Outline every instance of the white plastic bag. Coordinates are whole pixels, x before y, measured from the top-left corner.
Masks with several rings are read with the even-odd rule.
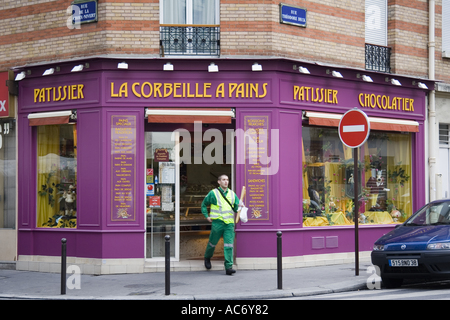
[[[241,207],[241,209],[239,213],[240,221],[241,219],[242,223],[246,223],[248,221],[247,214],[248,208],[244,206],[245,207]]]

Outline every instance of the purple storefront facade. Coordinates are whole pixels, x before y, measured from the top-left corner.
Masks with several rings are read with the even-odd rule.
[[[167,59],[127,60],[128,69],[117,69],[118,59],[97,58],[73,62],[67,61],[58,64],[58,71],[48,77],[41,74],[53,65],[35,66],[18,71],[32,70],[19,84],[18,117],[18,269],[58,272],[62,238],[66,238],[69,263],[80,265],[84,274],[158,272],[160,258],[150,258],[146,253],[148,226],[146,216],[146,186],[151,182],[146,159],[146,133],[156,128],[170,132],[179,127],[187,128],[190,124],[150,124],[145,110],[178,108],[187,109],[233,109],[235,114],[227,128],[251,134],[263,128],[268,134],[258,139],[257,151],[268,152],[270,163],[252,163],[242,155],[248,154],[248,145],[239,133],[234,145],[232,171],[234,188],[239,197],[242,186],[246,186],[247,193],[245,203],[249,207],[247,223],[239,222],[236,226],[235,256],[238,269],[275,268],[277,231],[283,231],[283,256],[287,267],[310,265],[319,260],[343,261],[354,256],[354,225],[304,226],[303,205],[304,201],[302,128],[309,124],[304,112],[341,115],[353,108],[361,108],[369,117],[384,118],[399,122],[415,123],[418,129],[411,133],[411,205],[413,212],[426,203],[425,127],[427,90],[419,89],[414,78],[396,77],[403,86],[391,85],[389,74],[369,73],[363,70],[330,67],[284,59],[258,59],[264,71],[252,72],[253,60],[235,59],[215,59],[220,71],[208,73],[209,59],[170,59],[175,71],[162,71]],[[65,110],[76,111],[76,183],[76,228],[43,227],[39,220],[38,198],[42,196],[38,168],[38,125],[30,125],[30,114],[48,114]],[[369,253],[375,240],[396,225],[370,223],[359,226],[359,247],[361,252]],[[373,84],[361,79],[362,74],[372,76]],[[73,67],[80,64],[85,67],[79,72],[70,72]],[[302,74],[297,70],[301,66],[308,68],[310,74]],[[339,71],[344,78],[333,77],[332,70]],[[182,253],[174,256],[174,260],[183,260]],[[435,84],[420,79],[430,88]],[[178,202],[179,193],[174,191],[173,196]]]

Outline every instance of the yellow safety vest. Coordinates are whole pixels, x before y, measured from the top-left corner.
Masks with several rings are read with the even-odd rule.
[[[214,220],[216,219],[221,220],[226,224],[234,223],[234,212],[232,208],[223,197],[219,192],[221,192],[217,188],[212,190],[213,191],[217,201],[217,205],[211,204],[210,207],[210,218]],[[229,202],[233,205],[235,201],[235,195],[232,190],[228,189],[228,192],[226,196]]]

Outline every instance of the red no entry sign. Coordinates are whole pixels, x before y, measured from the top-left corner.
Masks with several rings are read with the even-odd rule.
[[[368,118],[366,114],[362,111],[358,109],[353,109],[346,112],[343,116],[340,121],[338,130],[341,141],[347,146],[351,148],[356,148],[362,145],[367,139],[369,135],[370,131],[370,123]]]

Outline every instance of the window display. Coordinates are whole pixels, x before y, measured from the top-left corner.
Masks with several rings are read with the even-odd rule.
[[[366,143],[359,148],[359,181],[354,181],[353,176],[354,165],[353,150],[343,145],[339,138],[337,128],[333,127],[322,127],[304,126],[302,130],[303,140],[303,226],[323,226],[352,225],[354,221],[354,202],[359,201],[360,207],[357,221],[362,224],[388,224],[404,222],[412,213],[411,164],[411,134],[379,131],[372,131]],[[359,183],[360,192],[355,201],[354,189],[354,183]]]
[[[0,121],[0,229],[15,229],[16,211],[16,137],[15,122],[8,119]]]
[[[37,227],[66,228],[76,228],[77,209],[76,205],[77,171],[77,143],[76,124],[66,124],[62,125],[46,125],[37,127],[38,137],[38,153],[37,166],[38,170],[37,193]]]

